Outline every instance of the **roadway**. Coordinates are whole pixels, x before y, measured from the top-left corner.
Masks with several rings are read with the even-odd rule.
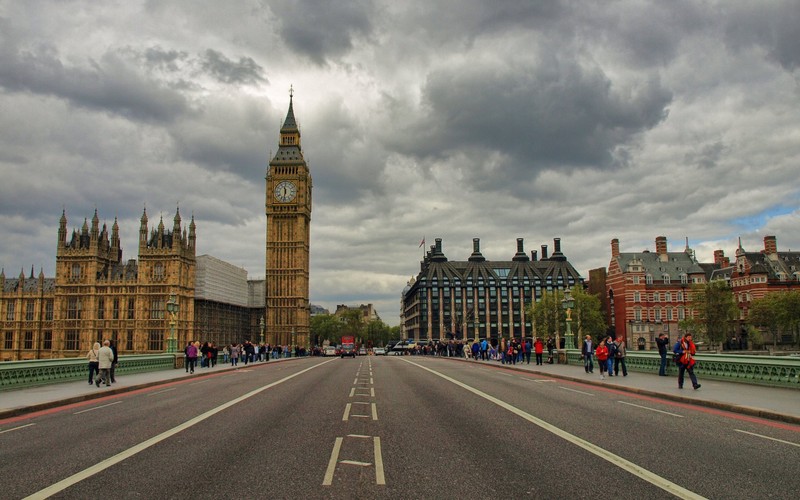
[[[595,498],[605,496],[617,498],[795,498],[800,485],[796,470],[800,452],[800,426],[617,390],[612,387],[559,379],[538,373],[509,370],[501,366],[426,357],[361,357],[353,359],[303,358],[220,371],[63,406],[0,421],[0,477],[4,477],[2,498],[86,498],[90,497],[205,498],[239,497],[316,498]]]

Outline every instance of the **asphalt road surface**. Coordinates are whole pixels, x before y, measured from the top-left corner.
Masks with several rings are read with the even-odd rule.
[[[0,424],[0,498],[232,498],[584,498],[643,499],[656,498],[796,498],[800,489],[800,427],[570,382],[488,366],[428,357],[360,357],[353,359],[310,358],[255,365],[18,417]]]

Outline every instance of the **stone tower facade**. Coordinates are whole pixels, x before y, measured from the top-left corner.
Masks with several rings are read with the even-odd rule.
[[[105,223],[100,229],[98,215],[96,210],[90,225],[86,219],[80,232],[74,231],[67,240],[67,219],[63,212],[59,223],[54,300],[54,322],[53,357],[70,357],[88,350],[93,342],[103,339],[116,340],[120,353],[164,352],[166,340],[170,334],[166,306],[170,295],[175,295],[180,306],[176,332],[179,347],[192,337],[195,260],[195,224],[193,218],[187,229],[181,227],[181,214],[176,211],[171,231],[166,228],[162,219],[148,234],[148,218],[145,210],[141,218],[139,237],[139,260],[123,262],[117,221],[112,225],[110,237]]]
[[[279,149],[270,162],[266,178],[266,259],[265,320],[267,341],[272,344],[308,346],[310,333],[309,279],[310,257],[310,226],[312,203],[312,179],[301,148],[301,135],[294,116],[291,91],[289,109],[280,132]]]

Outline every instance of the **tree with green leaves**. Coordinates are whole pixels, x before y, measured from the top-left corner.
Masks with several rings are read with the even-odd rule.
[[[313,315],[310,319],[310,327],[311,339],[318,345],[322,345],[325,340],[335,344],[340,343],[340,334],[342,327],[342,323],[336,316],[328,314]]]
[[[557,337],[565,330],[563,326],[566,315],[562,306],[563,294],[560,290],[551,291],[544,290],[540,299],[529,306],[526,313],[532,320],[534,334],[538,337],[546,339],[551,334]]]
[[[690,304],[693,314],[681,323],[686,330],[708,341],[712,350],[717,343],[722,343],[728,336],[732,323],[738,317],[738,311],[732,290],[727,282],[720,280],[716,280],[708,283],[694,285],[692,288]]]
[[[377,320],[372,320],[367,324],[365,329],[366,335],[366,343],[367,343],[373,346],[385,346],[390,339],[391,328],[382,321],[375,319]]]
[[[605,335],[608,328],[602,312],[602,306],[600,298],[583,290],[582,287],[577,286],[572,289],[571,294],[575,302],[572,314],[573,331],[576,335],[575,339],[576,347],[581,345],[580,340],[586,335],[590,335],[595,342],[599,342]]]
[[[800,345],[800,292],[796,291],[770,293],[753,301],[748,311],[748,323],[753,326],[763,328],[770,332],[773,339],[773,346],[777,347],[777,341],[781,334],[791,334],[795,344]]]
[[[342,312],[339,317],[342,324],[341,335],[351,335],[355,337],[357,343],[364,344],[364,334],[366,330],[366,324],[363,320],[364,316],[363,312],[359,309],[350,309]]]
[[[784,317],[786,331],[791,332],[796,346],[800,349],[800,291],[796,290],[783,293]]]
[[[777,339],[780,333],[781,321],[780,306],[780,300],[777,294],[767,294],[766,296],[753,300],[748,311],[747,322],[754,327],[762,328],[766,330],[771,334],[773,341],[773,346],[777,346]]]

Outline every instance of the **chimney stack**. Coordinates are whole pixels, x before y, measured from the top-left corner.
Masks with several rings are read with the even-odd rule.
[[[526,262],[529,260],[524,250],[524,242],[523,238],[517,238],[517,251],[511,261],[522,261]]]
[[[611,244],[612,258],[618,258],[620,254],[619,247],[619,239],[615,238],[611,240]]]
[[[667,252],[667,238],[663,236],[658,236],[655,241],[656,245],[656,253],[660,255],[662,254],[666,254]]]
[[[661,262],[665,262],[668,260],[667,251],[667,238],[663,236],[658,236],[655,241],[656,245],[656,252]]]
[[[538,253],[536,250],[532,250],[531,253],[531,261],[536,262],[538,258]]]
[[[777,243],[776,236],[764,236],[764,253],[768,255],[777,254]]]
[[[542,256],[542,260],[547,260],[548,256],[547,251],[547,245],[541,245]]]
[[[480,238],[473,238],[473,252],[468,260],[472,262],[482,262],[486,260],[482,255],[480,251]]]
[[[714,264],[720,265],[722,266],[725,259],[724,255],[724,251],[720,249],[714,251],[713,256],[714,254]]]

